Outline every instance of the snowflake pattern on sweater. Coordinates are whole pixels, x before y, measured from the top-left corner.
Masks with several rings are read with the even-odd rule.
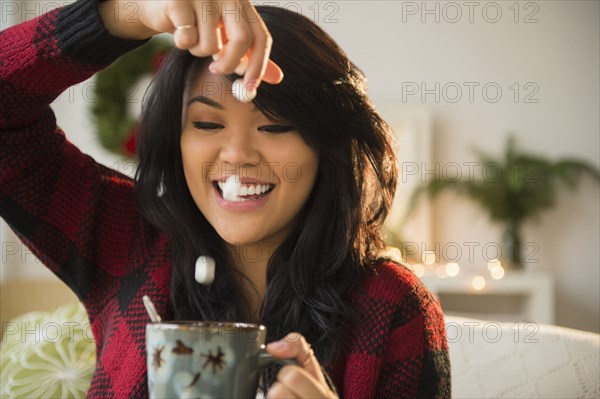
[[[88,394],[89,398],[147,398],[145,335],[147,316],[142,301],[143,294],[152,297],[159,313],[167,319],[173,316],[169,300],[171,264],[168,237],[145,221],[138,212],[133,180],[96,162],[71,144],[57,125],[49,104],[67,88],[88,78],[145,41],[128,41],[113,37],[106,31],[98,14],[96,0],[81,0],[0,32],[0,215],[43,262],[74,291],[86,307],[96,341],[97,367]],[[410,271],[401,265],[386,261],[376,266],[377,272],[368,275],[351,296],[360,318],[343,322],[345,350],[334,362],[325,365],[342,397],[350,399],[377,398],[450,398],[450,367],[444,321],[439,303]]]

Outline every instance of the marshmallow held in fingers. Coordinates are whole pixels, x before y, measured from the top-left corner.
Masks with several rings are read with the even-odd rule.
[[[223,198],[228,201],[235,201],[239,200],[240,196],[241,187],[241,183],[240,179],[233,175],[228,177],[222,188]]]
[[[208,256],[200,256],[197,260],[195,266],[195,279],[198,283],[207,285],[212,283],[214,281],[215,269],[215,262],[213,258]]]
[[[250,85],[244,85],[243,81],[242,79],[238,79],[233,82],[232,87],[232,94],[238,101],[246,103],[251,102],[255,98],[257,94],[257,90],[248,86]]]

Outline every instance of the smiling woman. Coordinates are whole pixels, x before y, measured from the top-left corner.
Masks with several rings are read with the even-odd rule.
[[[450,374],[443,316],[437,301],[408,269],[383,254],[385,249],[381,228],[390,208],[397,179],[396,160],[392,150],[390,129],[373,107],[367,93],[365,77],[331,38],[309,19],[284,9],[262,6],[255,8],[247,1],[232,2],[253,18],[225,19],[221,1],[136,2],[139,20],[127,23],[114,17],[122,2],[82,0],[3,33],[0,49],[0,109],[0,214],[46,264],[72,288],[86,306],[98,346],[97,366],[88,397],[146,397],[147,393],[144,330],[147,320],[141,297],[148,294],[165,320],[204,320],[258,322],[267,326],[267,349],[273,356],[296,359],[298,366],[270,366],[261,375],[261,389],[271,397],[316,398],[449,397]],[[164,61],[143,104],[138,141],[140,163],[134,180],[101,166],[77,150],[58,129],[48,104],[60,91],[90,76],[128,51],[143,44],[142,40],[158,32],[173,32],[178,47]],[[243,57],[249,57],[243,85],[258,94],[250,104],[237,101],[231,85],[241,77],[233,73]],[[206,286],[194,281],[196,259],[203,256],[216,260],[215,280]],[[84,24],[70,25],[84,17]]]
[[[270,120],[251,103],[241,103],[231,96],[231,85],[227,79],[212,74],[206,69],[189,90],[191,100],[185,113],[181,141],[182,164],[187,185],[196,205],[220,237],[229,244],[237,244],[235,250],[244,253],[244,245],[269,243],[277,249],[294,227],[296,217],[306,202],[314,185],[318,163],[318,153],[306,144],[296,129],[288,124],[276,124]],[[225,199],[217,183],[232,175],[242,183],[240,192],[244,197],[242,201]],[[266,254],[260,262],[253,260],[253,268],[261,268],[265,277],[268,258]],[[285,173],[290,164],[302,171],[297,178],[291,179]],[[203,97],[206,87],[216,88]]]

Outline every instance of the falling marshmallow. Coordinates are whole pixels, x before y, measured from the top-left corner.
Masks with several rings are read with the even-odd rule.
[[[222,188],[223,198],[229,201],[235,201],[239,200],[241,187],[241,181],[235,176],[229,176],[226,181]]]
[[[256,97],[257,93],[257,89],[250,89],[245,86],[242,79],[238,79],[233,82],[232,87],[232,94],[238,101],[246,103],[250,102]]]
[[[215,262],[213,258],[208,256],[199,256],[195,264],[195,279],[198,283],[206,285],[210,284],[214,281],[215,271]]]

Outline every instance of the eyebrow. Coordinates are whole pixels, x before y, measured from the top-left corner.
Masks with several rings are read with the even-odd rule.
[[[192,103],[197,102],[202,103],[220,110],[224,110],[224,109],[223,105],[218,102],[211,99],[202,95],[199,95],[194,97],[188,101],[187,107],[189,107]],[[257,112],[259,109],[253,104],[254,105],[252,111],[253,112]]]
[[[201,95],[197,96],[196,96],[189,100],[187,106],[189,107],[192,103],[197,102],[205,104],[218,109],[222,110],[224,109],[223,105],[213,100]]]

